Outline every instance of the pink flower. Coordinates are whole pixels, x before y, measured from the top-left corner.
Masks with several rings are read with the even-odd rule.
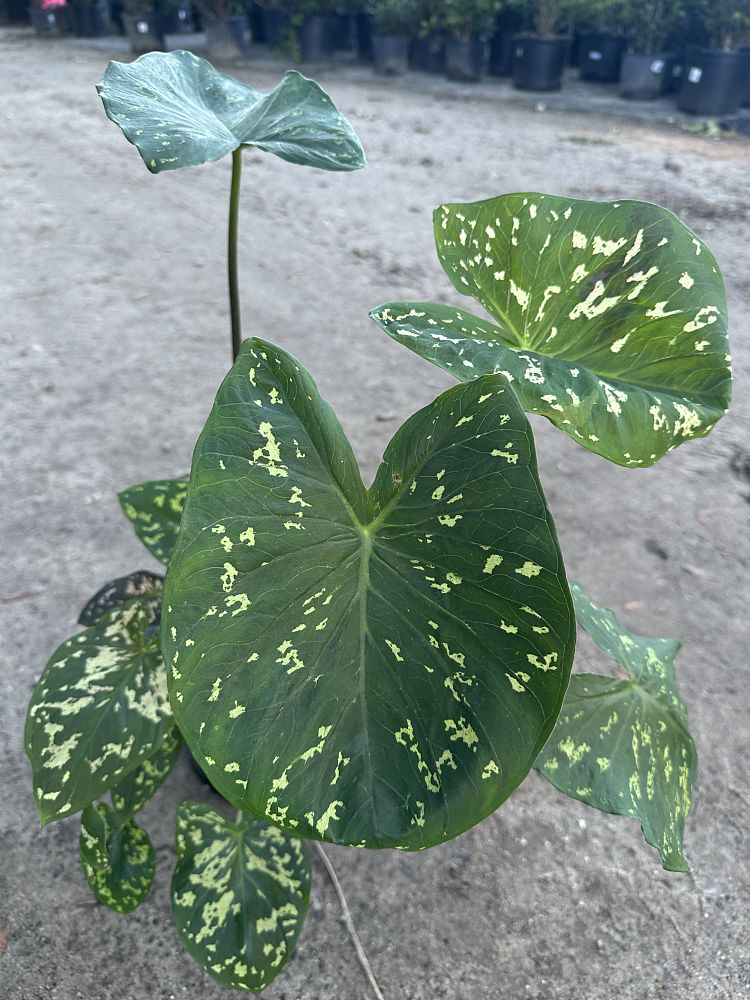
[[[40,0],[40,8],[43,10],[51,10],[62,7],[66,5],[67,0]]]

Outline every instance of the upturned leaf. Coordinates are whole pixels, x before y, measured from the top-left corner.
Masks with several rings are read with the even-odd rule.
[[[212,808],[190,801],[181,803],[177,815],[177,863],[172,882],[172,910],[178,932],[189,953],[215,979],[227,987],[260,992],[275,978],[293,953],[308,908],[310,884],[310,862],[301,842],[247,816],[234,824]]]
[[[79,844],[81,864],[88,883],[99,902],[120,913],[129,913],[142,903],[150,891],[154,876],[156,860],[155,850],[146,831],[131,820],[122,823],[105,803],[87,806],[82,815]]]
[[[146,571],[137,571],[106,583],[87,603],[81,612],[78,620],[80,625],[89,626],[95,624],[108,612],[136,597],[150,598],[154,615],[159,612],[163,582],[163,576]]]
[[[704,244],[668,210],[638,201],[590,202],[538,194],[514,194],[471,204],[448,204],[437,209],[434,218],[438,256],[457,290],[478,300],[494,319],[493,323],[456,308],[437,304],[394,302],[372,311],[371,316],[392,337],[464,382],[493,371],[506,374],[525,410],[543,415],[584,447],[622,466],[649,466],[686,440],[707,435],[729,406],[731,386],[725,293],[716,261]]]
[[[253,146],[293,163],[333,171],[351,171],[365,166],[365,156],[358,138],[349,122],[317,84],[292,70],[270,94],[265,94],[217,71],[209,62],[187,51],[145,54],[129,64],[110,62],[97,89],[108,116],[137,148],[149,170],[154,173],[216,160],[244,145]]]
[[[53,655],[35,689],[29,706],[25,731],[25,748],[32,767],[37,806],[43,825],[82,809],[115,785],[160,747],[173,722],[166,686],[166,673],[159,646],[159,636],[148,599],[135,599],[110,611],[97,623],[62,644]]]
[[[193,753],[215,787],[234,804],[297,835],[359,846],[420,849],[457,835],[492,812],[524,778],[552,729],[566,688],[574,650],[575,622],[555,531],[539,482],[532,435],[525,416],[503,376],[491,376],[452,389],[407,421],[388,446],[373,486],[366,490],[344,431],[307,372],[284,351],[257,340],[247,342],[221,389],[197,446],[179,540],[166,579],[162,636],[175,715]]]
[[[147,804],[172,770],[183,747],[183,740],[175,725],[166,734],[160,747],[135,770],[131,772],[113,788],[111,794],[113,806],[120,820],[131,818]]]
[[[623,627],[611,611],[594,606],[579,585],[571,585],[579,625],[630,677],[626,680],[591,674],[573,674],[554,732],[535,765],[558,790],[606,812],[638,818],[647,842],[659,850],[664,868],[684,872],[690,870],[682,854],[684,826],[690,807],[692,790],[697,770],[697,754],[687,726],[687,709],[677,694],[674,661],[681,644],[675,640],[637,636]]]
[[[123,491],[117,495],[123,511],[134,527],[136,534],[150,552],[164,564],[168,563],[177,539],[187,486],[186,481],[169,479],[146,482]]]

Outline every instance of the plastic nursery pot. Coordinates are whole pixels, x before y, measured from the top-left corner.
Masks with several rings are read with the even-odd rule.
[[[77,3],[72,6],[74,33],[82,37],[100,37],[114,34],[114,27],[111,21],[107,4],[98,0],[93,2],[87,3]]]
[[[37,34],[43,36],[54,36],[59,35],[68,29],[63,19],[64,7],[55,9],[44,10],[38,7],[32,7],[29,9],[30,21]]]
[[[121,14],[121,22],[132,52],[137,55],[164,49],[164,40],[161,29],[161,18],[156,12],[137,14],[125,13]]]
[[[236,60],[242,57],[247,51],[247,22],[243,14],[221,18],[205,20],[206,48],[209,60],[217,62],[227,62]]]
[[[579,56],[580,77],[584,80],[598,82],[617,82],[620,77],[621,64],[626,45],[625,38],[604,33],[593,33],[581,36]]]
[[[263,33],[265,40],[272,49],[277,49],[283,44],[289,31],[290,23],[290,18],[288,14],[278,11],[262,10],[263,28]]]
[[[338,19],[336,15],[314,15],[305,18],[300,29],[300,47],[301,57],[304,62],[327,60],[333,58],[336,50],[338,35]]]
[[[364,61],[372,61],[373,57],[373,28],[371,16],[365,13],[358,13],[356,16],[356,44],[357,54],[360,59]]]
[[[563,37],[516,36],[513,63],[513,84],[516,89],[544,92],[559,90],[562,84],[562,76],[565,65],[569,43],[569,38]]]
[[[169,10],[159,15],[160,28],[162,35],[167,34],[181,34],[195,31],[192,10],[186,3],[175,8]]]
[[[475,36],[468,39],[448,39],[446,43],[445,56],[445,72],[448,79],[460,82],[478,82],[484,74],[487,61],[487,47],[485,41]]]
[[[443,73],[445,69],[446,56],[445,43],[441,34],[433,33],[426,37],[415,39],[412,44],[409,59],[409,65],[411,69],[430,73]]]
[[[663,56],[643,55],[628,53],[623,58],[620,80],[620,97],[631,100],[653,100],[660,96],[664,89],[664,78],[667,66],[666,60]]]
[[[511,76],[513,71],[513,61],[515,40],[511,34],[495,34],[490,43],[488,69],[489,74],[495,76]]]
[[[740,52],[717,49],[693,49],[689,51],[677,104],[680,111],[701,115],[719,115],[732,114],[738,111],[746,91],[746,79],[743,72],[746,68],[745,58]]]
[[[408,62],[410,46],[410,38],[402,36],[390,36],[374,34],[372,39],[374,68],[377,73],[390,76],[403,74],[408,68]]]
[[[685,57],[683,53],[668,53],[663,56],[666,63],[663,80],[663,93],[676,93],[680,90],[684,71],[684,67]]]
[[[745,82],[745,86],[742,101],[742,105],[746,107],[750,107],[750,46],[742,46],[739,51],[744,63],[743,76]]]

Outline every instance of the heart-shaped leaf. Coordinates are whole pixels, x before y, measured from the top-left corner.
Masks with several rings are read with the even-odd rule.
[[[149,481],[122,491],[118,496],[123,512],[132,523],[139,538],[150,552],[164,564],[168,563],[177,539],[187,486],[186,480],[169,480]]]
[[[539,483],[532,434],[515,396],[501,375],[454,388],[406,422],[389,445],[372,488],[365,490],[347,438],[307,372],[286,353],[260,341],[248,341],[221,389],[195,452],[180,536],[165,582],[163,645],[177,720],[194,755],[216,788],[235,805],[301,836],[372,847],[423,848],[457,835],[494,810],[524,778],[551,730],[562,702],[574,650],[575,622],[553,524]]]
[[[88,805],[82,814],[79,845],[81,864],[88,883],[99,902],[120,913],[131,913],[148,895],[153,881],[156,861],[155,851],[146,831],[132,820],[122,823],[106,804]]]
[[[194,802],[182,802],[177,813],[177,863],[172,882],[172,909],[177,930],[187,950],[212,977],[228,987],[259,992],[268,985],[291,957],[308,908],[310,884],[310,863],[301,842],[247,816],[232,824],[220,812]]]
[[[731,385],[724,286],[715,259],[703,243],[668,210],[640,202],[588,202],[537,194],[514,194],[471,204],[442,205],[435,213],[436,244],[441,263],[457,290],[478,300],[494,319],[493,323],[456,308],[428,303],[389,303],[370,314],[389,335],[464,382],[493,371],[506,374],[525,410],[543,415],[588,449],[622,466],[649,466],[685,440],[707,435],[729,406]]]
[[[172,770],[183,747],[183,739],[175,725],[166,734],[160,747],[135,770],[131,772],[111,790],[112,804],[121,821],[131,818],[147,804]]]
[[[32,766],[37,805],[43,825],[66,816],[93,802],[158,749],[174,723],[166,689],[166,673],[160,651],[159,636],[148,599],[135,599],[110,611],[96,624],[63,643],[52,656],[32,695],[26,722],[25,747]]]
[[[673,662],[681,644],[675,640],[637,636],[621,626],[613,612],[595,606],[577,584],[571,585],[579,625],[630,675],[628,681],[592,674],[573,674],[557,726],[535,765],[556,788],[605,812],[639,818],[646,840],[660,851],[663,867],[676,871],[690,870],[682,854],[683,834],[697,768],[697,754],[687,726],[687,711],[677,692]]]
[[[215,70],[209,62],[185,50],[166,53],[149,53],[128,64],[110,62],[97,89],[108,117],[120,127],[128,140],[136,146],[149,170],[154,173],[216,160],[246,144],[274,154],[292,163],[334,171],[351,171],[365,166],[364,151],[351,125],[317,84],[292,70],[270,94],[264,94]]]
[[[106,613],[136,597],[146,597],[151,599],[155,616],[160,608],[163,576],[146,571],[137,571],[105,584],[86,604],[79,617],[79,624],[86,626],[96,624]]]

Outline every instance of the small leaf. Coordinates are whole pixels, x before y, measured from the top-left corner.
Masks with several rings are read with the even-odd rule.
[[[239,807],[298,836],[371,847],[423,848],[456,836],[494,810],[525,777],[552,729],[564,696],[574,649],[575,623],[555,530],[539,483],[532,434],[525,416],[502,375],[453,388],[406,422],[389,445],[373,486],[366,491],[345,433],[308,374],[291,356],[265,342],[248,340],[222,388],[197,446],[180,536],[166,579],[162,637],[176,718],[194,756],[219,792]]]
[[[97,623],[61,645],[50,660],[32,695],[26,722],[25,747],[32,766],[37,805],[43,824],[66,816],[93,802],[155,752],[174,723],[167,695],[165,671],[149,600],[135,599],[110,611]]]
[[[155,850],[146,831],[131,820],[122,824],[106,804],[88,805],[81,816],[80,859],[86,879],[99,902],[120,913],[129,913],[142,903],[150,891],[154,876],[156,860]]]
[[[79,624],[86,626],[95,625],[106,613],[136,597],[151,598],[154,616],[156,617],[160,608],[163,583],[163,576],[146,571],[137,571],[106,583],[86,604],[79,617]]]
[[[370,313],[387,334],[464,382],[495,371],[506,374],[525,410],[543,415],[584,447],[622,466],[649,466],[686,440],[707,435],[729,406],[731,385],[724,286],[716,261],[706,246],[669,211],[640,201],[590,202],[537,194],[515,194],[471,204],[443,205],[435,211],[436,244],[441,263],[457,290],[478,300],[496,322],[480,319],[462,309],[428,303],[391,303]]]
[[[154,173],[216,160],[246,144],[277,155],[288,162],[334,171],[351,171],[365,166],[365,154],[351,125],[317,84],[292,70],[270,94],[265,94],[217,71],[209,62],[187,51],[145,54],[130,64],[110,62],[97,89],[107,114],[137,148],[149,170]]]
[[[177,863],[172,882],[172,910],[178,932],[189,953],[215,979],[227,987],[259,992],[269,985],[292,955],[308,909],[310,884],[310,862],[301,842],[247,816],[233,824],[211,807],[187,801],[180,805],[177,816]]]
[[[639,818],[646,840],[659,850],[664,868],[685,872],[689,870],[682,853],[684,825],[690,808],[692,789],[697,770],[697,754],[687,726],[687,711],[676,690],[674,661],[681,644],[675,640],[637,636],[621,626],[614,614],[593,604],[579,585],[571,585],[579,625],[628,673],[630,680],[590,674],[574,674],[557,725],[535,765],[556,788],[605,812]]]
[[[122,491],[118,496],[123,512],[132,523],[138,537],[152,554],[164,564],[168,563],[177,539],[187,486],[187,481],[170,479],[147,482]]]
[[[113,806],[121,821],[132,817],[146,805],[172,770],[178,758],[183,746],[182,736],[174,725],[166,734],[163,742],[156,752],[148,758],[135,770],[129,773],[111,792]]]

